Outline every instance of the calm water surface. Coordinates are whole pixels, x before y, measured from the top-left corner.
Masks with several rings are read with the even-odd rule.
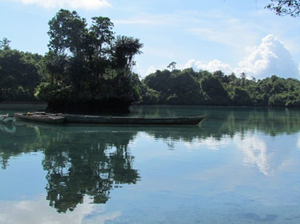
[[[133,109],[132,116],[168,116],[205,114],[208,118],[199,126],[182,127],[144,126],[56,126],[17,122],[15,126],[0,126],[0,224],[43,224],[54,223],[58,224],[131,223],[215,223],[220,224],[236,223],[240,224],[247,223],[300,223],[300,110],[290,109],[199,107],[142,107]]]

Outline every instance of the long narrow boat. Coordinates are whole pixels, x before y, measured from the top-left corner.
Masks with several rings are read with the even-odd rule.
[[[196,125],[200,123],[204,118],[204,116],[180,117],[172,117],[152,118],[136,117],[108,116],[88,115],[66,114],[51,114],[43,112],[30,112],[28,113],[16,113],[15,116],[17,119],[21,119],[26,121],[30,121],[48,123],[52,123],[59,124],[63,123],[74,124],[112,124],[141,125]]]
[[[204,116],[181,117],[173,117],[151,118],[131,117],[127,117],[105,116],[83,115],[67,114],[63,114],[66,123],[77,124],[117,124],[140,125],[196,125],[200,123],[204,118]]]
[[[64,123],[65,117],[59,114],[38,113],[15,113],[15,117],[18,119],[19,119],[27,121],[40,122],[45,123],[60,124]]]

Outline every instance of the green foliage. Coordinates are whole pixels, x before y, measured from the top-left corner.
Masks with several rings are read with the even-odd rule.
[[[71,12],[67,10],[61,9],[56,15],[56,16],[49,21],[49,30],[48,34],[50,37],[49,50],[54,52],[56,54],[62,54],[69,53],[75,55],[80,53],[83,45],[84,45],[85,36],[86,32],[86,23],[85,19],[81,18],[76,11]]]
[[[85,106],[89,108],[88,111],[100,110],[99,104],[103,103],[107,106],[110,99],[114,105],[117,102],[126,107],[133,101],[139,100],[139,89],[135,84],[135,80],[131,68],[134,63],[134,55],[142,53],[139,49],[143,46],[138,39],[132,37],[120,36],[114,37],[113,24],[108,17],[92,17],[92,25],[88,27],[85,19],[80,17],[76,11],[71,12],[67,10],[61,9],[49,22],[49,38],[50,36],[49,51],[45,57],[45,64],[49,75],[44,78],[43,82],[37,90],[36,95],[38,98],[51,102],[49,105],[49,110],[54,110],[56,101],[62,111],[68,110],[74,104],[78,105],[78,110],[82,109],[82,112],[86,112]],[[95,109],[91,108],[94,103]],[[59,95],[60,91],[62,94],[61,98]]]
[[[124,71],[125,75],[127,75],[131,66],[135,64],[133,60],[134,55],[143,53],[139,50],[144,46],[139,41],[139,39],[136,39],[132,37],[121,36],[117,36],[113,48],[113,52],[114,66],[118,69],[120,69]]]
[[[9,48],[5,48],[4,50],[0,50],[0,100],[21,101],[32,101],[36,100],[34,96],[35,87],[36,88],[40,82],[44,71],[43,61],[43,57],[37,54],[26,53],[16,50],[12,50]]]
[[[200,84],[201,88],[204,93],[205,104],[212,105],[228,105],[229,103],[229,98],[228,94],[225,89],[219,78],[210,74],[207,74],[200,79]]]
[[[232,97],[232,101],[234,105],[241,106],[248,106],[254,104],[251,101],[250,97],[247,91],[244,89],[240,87],[235,87],[234,90]]]
[[[168,70],[162,70],[164,71],[157,70],[156,72],[145,77],[144,82],[147,86],[159,92],[164,92],[165,90],[165,86],[167,82],[168,82],[171,77],[171,72]]]
[[[169,71],[169,70],[158,71],[145,77],[143,83],[160,94],[159,95],[158,104],[199,105],[221,105],[244,106],[285,106],[292,107],[300,106],[300,81],[296,79],[286,79],[275,76],[261,80],[247,79],[247,75],[243,73],[238,77],[234,74],[226,75],[221,71],[217,71],[213,73],[206,71],[195,72],[191,67],[190,69],[178,70]]]
[[[72,87],[70,86],[64,86],[57,84],[43,83],[43,82],[36,88],[36,92],[35,95],[39,100],[46,101],[70,101],[71,99]]]
[[[185,105],[194,104],[198,104],[203,100],[203,96],[200,90],[200,86],[196,78],[189,72],[192,70],[182,70],[184,71],[174,70],[171,73],[168,69],[163,71],[159,71],[146,77],[143,81],[148,87],[153,89],[158,92],[160,96],[159,103],[162,104],[181,104]]]
[[[10,50],[11,49],[9,45],[9,44],[11,41],[4,37],[3,40],[0,40],[0,50]]]

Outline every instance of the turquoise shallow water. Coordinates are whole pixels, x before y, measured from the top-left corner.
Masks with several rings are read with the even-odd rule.
[[[133,109],[132,116],[176,116],[205,114],[207,117],[200,126],[179,127],[149,126],[58,126],[16,122],[14,127],[0,128],[0,223],[76,223],[231,223],[300,223],[300,110],[290,109],[199,107],[139,107]]]

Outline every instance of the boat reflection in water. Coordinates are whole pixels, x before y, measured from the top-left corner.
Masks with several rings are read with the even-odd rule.
[[[16,132],[16,128],[14,123],[12,122],[8,122],[10,123],[0,123],[0,131],[7,133],[14,133]]]
[[[14,116],[10,116],[9,114],[0,114],[0,131],[2,131],[8,133],[14,133],[16,130],[15,126],[15,122],[16,120]]]

